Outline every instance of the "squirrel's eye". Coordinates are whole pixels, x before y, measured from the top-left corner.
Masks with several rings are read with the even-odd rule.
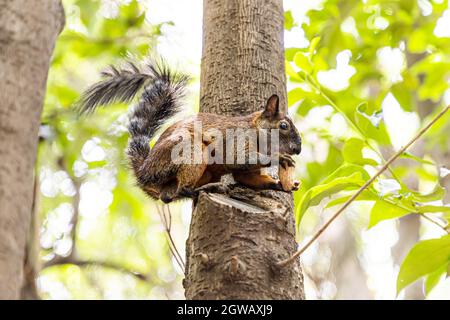
[[[279,128],[283,130],[284,130],[288,129],[288,125],[285,121],[281,121],[279,124]]]

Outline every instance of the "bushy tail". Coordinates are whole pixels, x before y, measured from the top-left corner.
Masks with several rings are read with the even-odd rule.
[[[141,89],[143,86],[148,84],[152,80],[152,75],[141,68],[139,68],[137,64],[132,62],[128,62],[123,68],[118,68],[111,66],[106,70],[102,72],[103,80],[102,80],[88,88],[83,94],[76,107],[81,114],[92,113],[99,106],[112,104],[116,102],[130,102]]]
[[[118,69],[113,67],[102,73],[105,79],[92,86],[85,92],[80,100],[78,107],[81,113],[89,113],[95,110],[98,106],[111,104],[115,102],[129,102],[143,89],[139,102],[131,112],[129,125],[130,139],[128,154],[131,160],[131,164],[137,176],[150,152],[150,140],[163,123],[179,111],[179,100],[184,94],[184,89],[189,77],[184,75],[171,72],[164,62],[148,62],[140,66],[134,63],[128,62],[124,68]]]

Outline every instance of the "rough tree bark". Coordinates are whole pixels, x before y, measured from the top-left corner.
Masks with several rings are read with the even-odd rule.
[[[41,0],[37,1],[17,0],[0,0],[0,167],[0,299],[19,299],[22,284],[27,234],[31,218],[33,195],[33,174],[40,121],[49,63],[56,39],[64,23],[63,9],[59,0]]]
[[[275,263],[292,255],[296,249],[292,196],[288,193],[268,191],[257,192],[239,187],[230,191],[228,195],[201,193],[194,209],[186,251],[186,276],[184,282],[186,299],[304,299],[303,276],[299,261],[281,269],[275,268]],[[200,99],[201,111],[230,115],[244,115],[261,109],[268,97],[275,93],[280,96],[281,105],[285,106],[286,94],[283,35],[284,19],[282,0],[204,0],[203,51],[201,73],[201,88]]]

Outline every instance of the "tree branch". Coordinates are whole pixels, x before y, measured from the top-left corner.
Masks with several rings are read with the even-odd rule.
[[[71,234],[72,242],[72,248],[70,253],[67,257],[57,256],[53,259],[43,264],[42,269],[58,265],[71,264],[81,267],[92,266],[97,266],[110,269],[113,269],[117,271],[130,274],[141,280],[145,281],[149,280],[147,276],[135,271],[129,270],[119,265],[110,262],[104,261],[81,260],[77,258],[76,247],[77,229],[79,216],[80,194],[81,181],[78,179],[70,175],[70,172],[67,168],[64,161],[64,157],[61,157],[58,161],[58,165],[60,169],[68,173],[74,185],[76,192],[73,198],[74,213],[70,222],[72,226]]]
[[[414,137],[403,147],[388,160],[356,193],[344,203],[342,207],[322,226],[304,246],[293,255],[287,259],[281,261],[277,263],[277,267],[283,267],[288,265],[293,262],[312,244],[347,207],[366,189],[370,186],[372,182],[382,174],[389,166],[392,163],[400,156],[414,143],[438,120],[450,109],[450,105],[445,108],[437,115]]]
[[[425,214],[423,214],[419,216],[427,220],[443,230],[448,233],[450,233],[450,231],[447,224],[445,226],[441,224],[437,221],[433,219],[424,213]]]
[[[47,262],[43,265],[43,269],[59,265],[72,264],[81,267],[96,266],[115,270],[121,272],[130,274],[139,279],[145,281],[149,278],[145,275],[135,271],[129,270],[123,267],[113,263],[104,261],[80,260],[76,259],[71,255],[65,257],[59,256]]]

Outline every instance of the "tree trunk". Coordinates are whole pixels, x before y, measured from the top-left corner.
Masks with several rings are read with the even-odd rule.
[[[292,255],[297,250],[292,196],[288,193],[269,191],[256,192],[242,187],[235,187],[228,196],[217,194],[201,194],[194,208],[186,250],[186,277],[184,281],[186,299],[304,299],[303,279],[300,261],[280,269],[275,266],[276,262]],[[203,47],[200,102],[201,111],[230,115],[244,115],[261,109],[268,97],[275,93],[280,96],[280,105],[286,107],[286,94],[283,35],[284,25],[284,13],[281,0],[204,0]]]
[[[397,243],[392,249],[393,258],[395,263],[400,266],[411,249],[420,239],[420,228],[421,226],[420,215],[414,214],[410,214],[410,215],[400,218],[398,225],[398,239]],[[423,279],[421,279],[404,289],[404,299],[409,300],[423,300],[425,296],[423,288]],[[422,121],[440,104],[436,104],[430,100],[422,101],[415,95],[413,97],[417,112]],[[407,66],[409,68],[426,57],[426,53],[420,54],[412,54],[407,52],[406,56]],[[416,190],[418,189],[418,177],[414,174],[412,174],[404,180],[407,186]],[[412,153],[420,157],[424,157],[424,141],[418,141],[412,148],[413,152]],[[398,163],[404,162],[404,166],[408,166],[408,160],[400,160]],[[424,80],[422,75],[419,78],[420,83],[422,84]]]
[[[64,14],[59,0],[41,0],[37,1],[17,0],[0,0],[0,144],[0,299],[19,299],[22,284],[27,235],[31,219],[33,196],[33,171],[36,155],[36,148],[38,141],[38,133],[49,64],[56,38],[64,23]]]
[[[420,219],[419,215],[415,214],[410,214],[399,219],[398,232],[399,235],[397,243],[392,249],[393,258],[395,263],[400,266],[404,260],[406,256],[411,249],[420,239],[419,231],[420,227]],[[423,285],[423,281],[421,278],[420,280],[407,287],[404,292],[404,299],[409,300],[420,300],[424,299]]]
[[[367,276],[358,258],[359,257],[357,236],[353,230],[352,222],[344,215],[340,220],[334,222],[333,232],[330,232],[320,241],[321,245],[327,245],[332,252],[332,256],[330,270],[330,275],[333,279],[337,289],[336,300],[370,300],[374,298],[372,293],[368,287],[367,280]],[[323,279],[328,282],[331,279]]]

